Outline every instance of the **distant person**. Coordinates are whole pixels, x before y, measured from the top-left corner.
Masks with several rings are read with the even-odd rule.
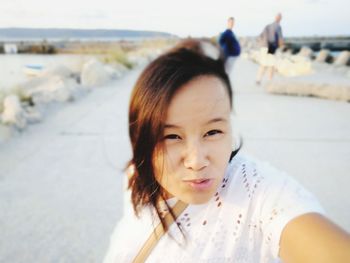
[[[240,54],[241,50],[241,48],[239,43],[235,36],[234,32],[232,30],[234,26],[235,21],[233,17],[229,17],[227,21],[227,29],[221,34],[219,39],[219,43],[223,52],[225,61],[225,70],[229,76],[232,71],[233,67],[236,60]]]
[[[278,13],[275,18],[275,21],[272,23],[267,25],[262,32],[259,37],[262,45],[261,51],[261,56],[260,67],[258,71],[257,76],[256,83],[259,85],[261,82],[266,71],[268,71],[268,80],[272,80],[274,74],[275,68],[275,60],[274,55],[277,49],[284,45],[282,30],[280,23],[282,17],[281,13]]]

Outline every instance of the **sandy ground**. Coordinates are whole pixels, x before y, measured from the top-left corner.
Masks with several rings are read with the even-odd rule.
[[[135,70],[116,82],[94,91],[75,103],[69,103],[63,107],[52,107],[44,122],[30,127],[22,134],[17,135],[5,144],[0,145],[0,262],[101,262],[108,245],[110,234],[122,210],[122,169],[131,154],[127,133],[127,113],[128,99],[132,86],[141,70]],[[294,176],[318,197],[332,219],[350,232],[349,170],[350,166],[350,103],[331,101],[314,98],[279,96],[266,93],[263,88],[255,86],[254,79],[257,66],[248,61],[241,59],[235,65],[235,71],[233,75],[235,95],[235,124],[239,129],[244,141],[243,150],[261,159],[267,160],[279,168]]]

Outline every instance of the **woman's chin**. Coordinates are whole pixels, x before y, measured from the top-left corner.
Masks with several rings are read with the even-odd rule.
[[[210,192],[211,193],[192,194],[194,195],[185,196],[182,198],[178,198],[182,201],[188,204],[199,205],[205,204],[209,202],[213,196],[215,194]]]

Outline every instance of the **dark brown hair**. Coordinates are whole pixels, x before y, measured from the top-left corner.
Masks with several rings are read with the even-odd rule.
[[[214,59],[207,55],[200,41],[192,40],[187,40],[165,54],[162,55],[148,65],[137,80],[132,93],[129,110],[129,134],[131,141],[133,157],[128,164],[134,166],[135,170],[129,179],[129,187],[131,190],[131,198],[134,210],[137,216],[141,208],[148,204],[155,207],[158,215],[165,228],[157,203],[159,200],[164,199],[161,187],[156,180],[153,162],[156,147],[161,142],[163,135],[164,124],[168,107],[172,98],[177,90],[190,81],[199,76],[208,75],[216,77],[221,80],[227,90],[231,105],[232,107],[232,92],[229,78],[225,71],[223,62],[220,58]]]

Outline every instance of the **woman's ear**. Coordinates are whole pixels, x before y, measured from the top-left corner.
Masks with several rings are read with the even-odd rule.
[[[131,164],[127,167],[126,172],[128,179],[130,179],[135,173],[135,165],[133,164]]]

